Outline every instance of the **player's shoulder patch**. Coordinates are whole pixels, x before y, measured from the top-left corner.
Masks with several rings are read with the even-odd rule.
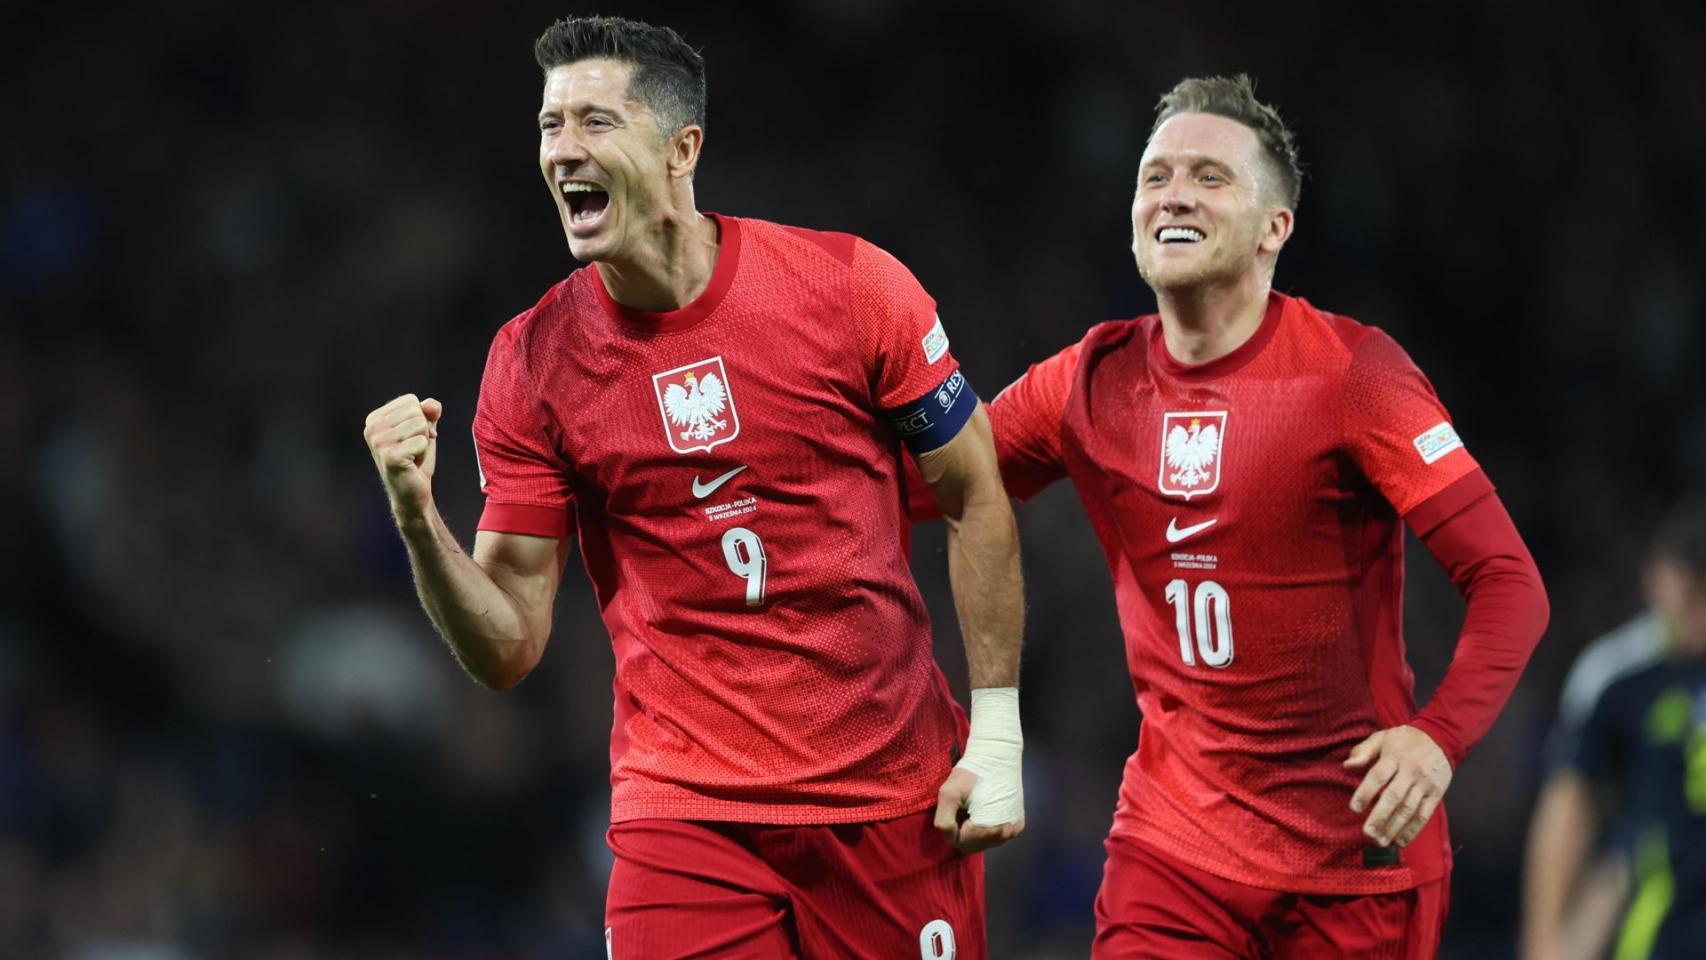
[[[817,245],[843,264],[851,266],[853,262],[855,245],[858,239],[855,235],[842,232],[822,231],[793,226],[782,226],[782,230],[791,235]]]
[[[1462,448],[1464,444],[1452,425],[1448,422],[1441,422],[1413,438],[1413,444],[1425,464],[1433,464],[1454,450]]]
[[[949,340],[938,313],[932,326],[922,339],[921,344],[927,364],[935,364],[947,354],[949,347]]]

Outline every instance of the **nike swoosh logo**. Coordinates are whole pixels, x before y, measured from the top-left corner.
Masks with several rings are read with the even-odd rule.
[[[692,487],[693,496],[697,499],[703,499],[709,496],[735,476],[746,469],[745,464],[731,470],[717,477],[708,484],[702,484],[697,475],[694,476]]]
[[[1212,518],[1206,521],[1183,528],[1178,528],[1176,524],[1176,518],[1171,518],[1165,533],[1167,541],[1171,543],[1177,543],[1208,528],[1217,522],[1218,518]]]

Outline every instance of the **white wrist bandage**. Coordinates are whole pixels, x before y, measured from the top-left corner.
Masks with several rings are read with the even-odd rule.
[[[956,766],[967,770],[980,778],[966,801],[970,822],[980,826],[997,826],[1022,820],[1024,812],[1021,766],[1023,743],[1017,687],[975,689],[971,691],[970,731],[964,755]]]

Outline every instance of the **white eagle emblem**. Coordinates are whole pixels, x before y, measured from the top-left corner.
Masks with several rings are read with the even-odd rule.
[[[654,386],[670,447],[680,453],[706,450],[735,438],[740,429],[722,358],[718,356],[653,376]]]
[[[1189,498],[1216,490],[1220,477],[1220,455],[1224,441],[1227,415],[1225,411],[1165,413],[1162,428],[1161,462],[1158,486],[1162,493]]]

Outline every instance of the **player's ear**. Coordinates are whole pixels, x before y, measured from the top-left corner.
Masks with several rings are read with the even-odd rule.
[[[704,139],[704,129],[696,124],[689,124],[678,131],[669,139],[668,164],[669,173],[672,178],[691,177],[697,165]]]
[[[1282,205],[1275,205],[1268,208],[1266,221],[1258,246],[1259,252],[1275,256],[1288,240],[1294,228],[1294,215],[1292,210]]]

